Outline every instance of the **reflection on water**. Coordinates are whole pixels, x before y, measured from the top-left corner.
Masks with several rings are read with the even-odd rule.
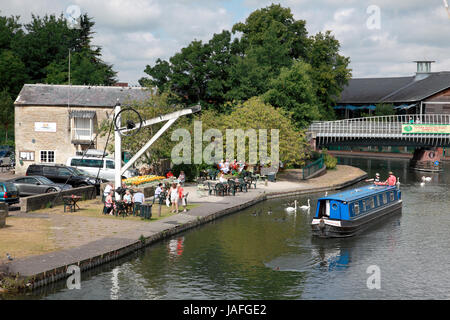
[[[81,290],[69,290],[61,283],[35,292],[30,298],[59,299],[409,299],[450,298],[450,281],[442,280],[448,278],[450,227],[449,166],[445,164],[443,173],[435,174],[410,171],[407,160],[340,158],[340,163],[362,168],[372,177],[378,171],[384,179],[391,170],[400,178],[403,200],[403,212],[375,225],[360,235],[346,239],[312,239],[309,225],[316,210],[316,201],[323,193],[310,194],[300,197],[270,200],[156,244],[123,260],[82,275]],[[368,266],[379,266],[381,273],[381,290],[367,288]],[[310,212],[298,210],[296,214],[284,210],[297,199],[299,207],[306,204],[308,198],[312,200]],[[432,180],[421,187],[422,176],[430,176]]]

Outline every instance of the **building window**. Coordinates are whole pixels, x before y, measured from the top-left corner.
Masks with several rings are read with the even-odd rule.
[[[54,163],[55,161],[55,152],[53,151],[42,150],[44,151],[40,151],[40,162],[50,163]]]
[[[76,117],[74,118],[73,119],[73,140],[86,140],[90,141],[92,138],[93,129],[92,118],[86,118]]]

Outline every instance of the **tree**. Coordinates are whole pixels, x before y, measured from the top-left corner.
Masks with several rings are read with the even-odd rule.
[[[227,30],[219,34],[215,34],[209,42],[204,44],[200,41],[194,40],[186,47],[181,49],[181,52],[177,53],[167,61],[158,59],[153,67],[147,65],[145,71],[150,77],[140,79],[141,85],[156,86],[160,92],[171,91],[177,94],[182,104],[189,105],[201,102],[203,107],[221,110],[223,103],[226,101],[225,94],[229,89],[230,85],[228,79],[229,68],[231,60],[231,33]]]
[[[225,137],[226,129],[240,129],[244,130],[253,129],[255,130],[264,129],[268,130],[267,138],[268,148],[266,149],[270,158],[271,145],[270,130],[275,129],[279,129],[279,151],[280,159],[287,167],[292,166],[299,167],[303,165],[308,157],[309,151],[309,146],[306,140],[304,132],[297,129],[296,125],[290,118],[289,114],[281,108],[276,108],[266,103],[265,104],[261,98],[255,97],[239,105],[228,115],[222,115],[218,114],[213,111],[203,112],[201,116],[203,131],[212,128],[219,129],[223,135],[224,150],[226,150],[226,142]],[[248,147],[247,145],[246,157],[248,161]]]
[[[42,18],[38,16],[32,15],[32,21],[24,26],[26,33],[21,37],[17,38],[12,45],[13,50],[21,59],[27,67],[29,77],[31,82],[42,83],[48,81],[51,83],[67,83],[68,79],[68,61],[69,49],[74,57],[74,74],[83,73],[83,70],[77,70],[77,66],[81,69],[86,66],[87,69],[84,75],[80,75],[80,82],[101,85],[110,85],[116,82],[116,72],[112,70],[112,66],[106,64],[100,59],[101,53],[101,48],[97,47],[94,49],[91,43],[94,23],[86,14],[81,16],[80,25],[80,29],[71,29],[67,26],[67,22],[62,13],[59,17],[52,15],[46,15]]]
[[[316,89],[316,94],[320,103],[320,109],[323,119],[333,120],[335,116],[332,106],[335,105],[344,87],[348,82],[351,77],[351,71],[348,67],[350,59],[339,54],[339,50],[340,46],[339,41],[332,36],[330,30],[324,33],[320,32],[314,36],[310,37],[310,43],[308,53],[305,60],[312,66],[310,73]]]
[[[291,114],[293,120],[299,128],[307,127],[311,121],[320,119],[319,103],[312,80],[310,75],[312,71],[310,65],[304,62],[297,61],[289,68],[283,68],[279,76],[270,82],[271,89],[262,95],[263,100],[275,107],[282,108]]]
[[[5,143],[7,143],[8,139],[8,132],[14,122],[14,105],[9,93],[5,90],[0,91],[0,124],[3,128],[5,132]]]
[[[27,74],[27,70],[24,64],[19,57],[14,54],[11,50],[4,50],[0,52],[0,90],[7,90],[10,96],[15,98],[20,91],[24,83],[29,79]]]

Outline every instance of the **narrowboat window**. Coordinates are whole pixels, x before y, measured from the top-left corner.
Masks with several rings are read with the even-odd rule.
[[[374,203],[373,198],[369,198],[371,199],[367,199],[366,210],[369,210],[373,208],[374,207]]]
[[[379,195],[379,201],[380,205],[383,205],[383,199],[382,195]]]
[[[359,204],[358,203],[354,203],[354,213],[355,215],[359,214]]]
[[[385,192],[383,195],[383,203],[385,203],[386,205],[387,201],[387,196]]]
[[[364,200],[362,200],[362,204],[361,209],[363,211],[367,209],[366,205],[366,201]]]
[[[335,203],[333,203],[332,206],[333,210],[337,210],[338,209],[338,205]]]
[[[392,192],[390,192],[390,197],[391,201],[394,201],[394,193]]]

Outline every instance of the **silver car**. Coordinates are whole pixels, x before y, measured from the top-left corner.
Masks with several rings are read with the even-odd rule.
[[[26,177],[21,177],[8,180],[10,182],[14,184],[18,190],[20,196],[27,196],[40,194],[52,192],[58,192],[62,190],[65,190],[73,188],[69,185],[59,184],[53,182],[47,178],[43,176],[24,176]]]

